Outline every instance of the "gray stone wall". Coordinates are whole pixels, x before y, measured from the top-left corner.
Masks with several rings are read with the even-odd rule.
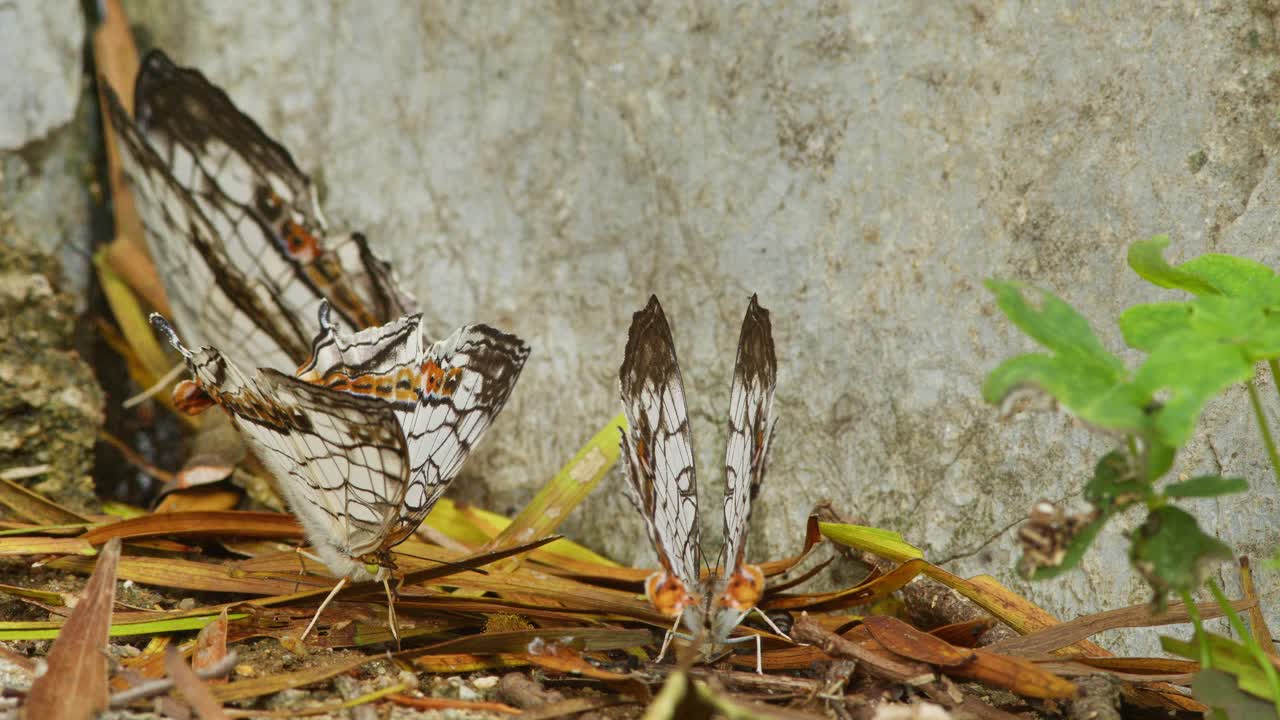
[[[691,405],[708,533],[717,533],[726,402],[736,334],[750,292],[772,311],[779,350],[779,430],[748,556],[765,559],[795,550],[810,506],[826,497],[863,521],[895,529],[959,573],[992,572],[1064,617],[1140,601],[1147,595],[1128,569],[1118,528],[1106,533],[1081,574],[1032,588],[1013,579],[1014,529],[1034,500],[1074,498],[1105,443],[1065,418],[1042,415],[1004,423],[980,399],[981,378],[1000,360],[1029,346],[1000,316],[980,282],[989,275],[1021,279],[1053,289],[1085,312],[1114,349],[1121,345],[1111,319],[1125,304],[1158,297],[1123,266],[1127,243],[1161,231],[1172,234],[1175,260],[1208,251],[1236,252],[1274,265],[1280,192],[1273,157],[1280,131],[1276,11],[1274,3],[762,2],[230,3],[128,2],[133,21],[181,62],[199,66],[284,142],[319,180],[333,224],[367,230],[440,329],[484,319],[529,338],[536,349],[510,405],[454,493],[502,510],[516,509],[619,407],[615,383],[630,314],[657,292],[672,320]],[[1242,474],[1255,484],[1249,496],[1197,505],[1205,527],[1242,552],[1269,556],[1276,547],[1277,496],[1240,392],[1212,408],[1182,467]],[[652,561],[614,474],[565,527],[571,535],[626,562]],[[1280,583],[1264,570],[1264,603],[1275,609]],[[1152,650],[1149,638],[1121,642],[1117,650]]]

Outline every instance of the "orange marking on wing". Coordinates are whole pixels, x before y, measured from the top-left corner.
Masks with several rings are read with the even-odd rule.
[[[452,368],[446,371],[432,360],[428,360],[421,368],[421,388],[424,395],[431,395],[448,397],[454,393],[461,382],[462,374],[462,368]]]
[[[764,577],[761,569],[757,566],[744,563],[730,575],[725,589],[719,598],[719,603],[723,606],[738,610],[746,611],[757,605],[763,593],[764,587]]]
[[[295,259],[305,263],[313,262],[320,254],[319,242],[317,238],[296,222],[291,220],[286,220],[282,226],[282,234],[288,254]]]
[[[645,595],[657,611],[667,617],[676,617],[686,608],[696,604],[696,598],[688,592],[683,583],[676,576],[664,571],[659,571],[649,576],[645,583]]]
[[[190,415],[197,415],[217,403],[215,399],[198,383],[192,380],[185,380],[174,386],[172,397],[175,407],[184,413]]]

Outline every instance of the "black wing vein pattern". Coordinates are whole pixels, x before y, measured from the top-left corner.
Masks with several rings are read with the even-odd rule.
[[[627,461],[626,495],[644,518],[648,534],[663,567],[680,579],[691,592],[699,586],[701,558],[693,448],[683,385],[670,329],[656,296],[651,298],[646,308],[634,314],[619,378],[621,396],[630,430],[621,437],[622,451]]]
[[[730,395],[725,467],[724,528],[725,544],[718,564],[723,571],[730,572],[742,565],[753,504],[766,472],[767,458],[773,435],[772,403],[776,382],[777,367],[768,311],[760,306],[753,294],[742,326]]]

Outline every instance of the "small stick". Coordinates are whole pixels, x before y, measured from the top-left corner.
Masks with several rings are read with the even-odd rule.
[[[127,689],[111,695],[109,702],[110,708],[120,708],[125,707],[135,701],[152,697],[166,693],[174,687],[174,680],[169,677],[144,682]],[[221,660],[213,665],[195,671],[196,676],[202,679],[208,679],[227,675],[234,666],[238,659],[235,651],[230,651]]]

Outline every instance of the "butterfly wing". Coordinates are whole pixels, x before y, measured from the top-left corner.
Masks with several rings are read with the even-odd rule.
[[[316,328],[309,326],[321,299],[329,299],[344,326],[363,329],[405,314],[413,304],[396,286],[388,265],[375,257],[361,235],[329,237],[309,178],[299,170],[287,150],[270,138],[197,70],[175,66],[162,52],[152,51],[143,59],[135,89],[136,121],[130,119],[113,93],[107,92],[113,124],[122,141],[125,169],[133,182],[152,254],[165,281],[177,318],[187,333],[200,332],[199,339],[258,365],[291,366],[303,357]],[[277,344],[272,353],[257,345]],[[247,342],[256,335],[265,342]]]
[[[619,372],[620,392],[630,430],[621,436],[622,451],[627,460],[626,494],[644,518],[650,539],[664,569],[682,582],[686,590],[693,591],[700,585],[700,557],[696,486],[692,442],[683,385],[669,326],[656,296],[651,298],[646,308],[634,314],[622,365]]]
[[[419,366],[416,381],[417,404],[412,413],[404,418],[411,471],[408,487],[399,508],[399,514],[389,531],[388,545],[395,544],[413,532],[445,491],[478,441],[504,406],[529,354],[529,346],[517,337],[480,324],[463,327],[427,349]]]
[[[183,356],[201,388],[228,412],[277,480],[279,488],[322,559],[336,575],[366,579],[361,557],[384,547],[388,529],[400,511],[400,501],[409,482],[410,469],[407,443],[392,405],[381,399],[333,390],[266,368],[249,377],[217,350],[207,347],[195,352],[186,349],[162,318],[153,314],[153,322]]]
[[[728,438],[725,464],[726,484],[724,504],[724,528],[725,544],[719,566],[730,576],[743,565],[743,558],[753,503],[765,474],[773,427],[771,413],[777,369],[768,311],[760,306],[753,294],[742,325],[732,385],[728,421]]]

